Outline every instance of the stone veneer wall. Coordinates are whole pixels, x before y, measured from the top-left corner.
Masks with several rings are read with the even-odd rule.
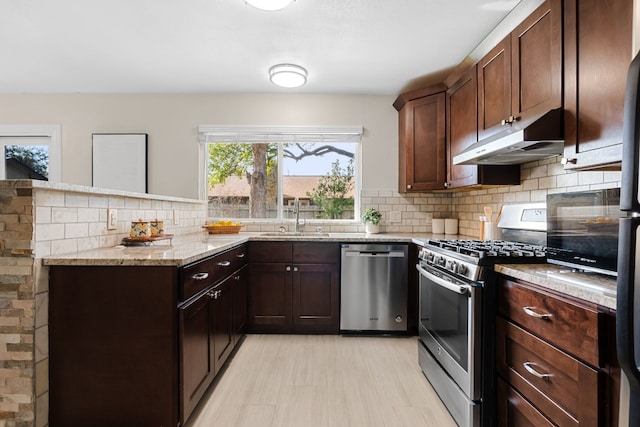
[[[31,426],[42,427],[48,425],[48,268],[41,266],[41,257],[115,245],[128,235],[131,220],[140,218],[164,220],[166,232],[177,236],[201,231],[206,209],[204,202],[159,196],[145,195],[26,180],[7,180],[0,183],[0,426],[13,427]],[[106,230],[107,208],[116,208],[118,212],[117,230]],[[179,224],[173,224],[174,213],[178,214]]]

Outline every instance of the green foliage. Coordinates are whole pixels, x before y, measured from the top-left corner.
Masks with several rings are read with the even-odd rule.
[[[374,208],[368,208],[363,211],[362,216],[362,220],[366,225],[366,223],[370,223],[376,225],[378,224],[382,217],[382,215],[379,211]]]
[[[254,162],[252,151],[252,144],[221,143],[219,144],[208,144],[209,161],[208,166],[209,186],[212,187],[218,184],[224,183],[228,177],[232,176],[245,177],[253,172]],[[267,155],[267,174],[270,174],[276,166],[277,158],[277,144],[269,144]]]
[[[47,147],[35,146],[12,145],[5,147],[5,159],[14,158],[30,168],[34,171],[48,178],[48,167],[49,155]]]
[[[345,197],[354,187],[353,177],[354,171],[353,160],[350,159],[345,169],[340,167],[339,159],[332,163],[331,171],[325,176],[321,177],[317,187],[307,194],[314,203],[322,208],[324,212],[317,218],[330,219],[340,219],[345,210],[353,207],[354,203],[353,197]]]

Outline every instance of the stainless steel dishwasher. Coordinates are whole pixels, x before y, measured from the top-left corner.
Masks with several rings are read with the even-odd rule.
[[[408,244],[351,244],[343,243],[341,247],[341,294],[340,327],[341,332],[396,332],[407,331],[407,304]]]

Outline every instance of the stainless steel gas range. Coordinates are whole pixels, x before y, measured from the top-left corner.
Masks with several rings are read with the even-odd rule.
[[[541,245],[506,241],[452,240],[427,240],[419,251],[417,268],[419,272],[419,363],[424,373],[459,426],[495,426],[495,398],[496,392],[495,347],[496,294],[493,267],[496,263],[536,263],[545,261],[545,247]]]

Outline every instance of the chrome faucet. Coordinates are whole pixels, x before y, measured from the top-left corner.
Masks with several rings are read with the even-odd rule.
[[[300,223],[299,219],[300,211],[300,203],[298,198],[297,197],[294,199],[294,203],[293,214],[294,212],[296,216],[295,219],[295,232],[299,232],[300,230]]]

